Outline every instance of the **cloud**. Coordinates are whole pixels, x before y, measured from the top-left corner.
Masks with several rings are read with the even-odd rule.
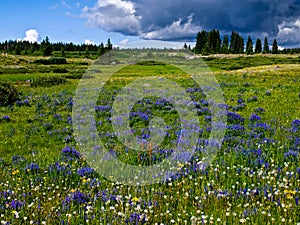
[[[277,37],[282,43],[293,44],[299,44],[300,42],[300,16],[299,19],[289,22],[284,21],[278,25],[278,29],[279,31]]]
[[[38,31],[34,29],[29,29],[31,30],[28,30],[25,32],[26,36],[23,40],[25,41],[34,42],[38,42],[40,38],[39,35]]]
[[[157,30],[152,31],[144,34],[142,34],[142,37],[146,39],[167,40],[175,40],[182,39],[182,40],[186,39],[188,40],[192,38],[195,38],[195,34],[201,30],[201,26],[193,25],[192,22],[192,16],[188,16],[188,20],[186,23],[182,23],[182,19],[178,19],[178,20],[173,22],[172,24]]]
[[[91,27],[97,27],[109,32],[117,32],[126,35],[138,36],[145,39],[176,40],[195,40],[196,33],[201,29],[211,30],[212,29],[218,29],[224,33],[230,33],[233,29],[245,35],[250,34],[257,34],[260,39],[266,33],[270,37],[275,37],[279,34],[283,21],[289,21],[284,24],[293,23],[299,19],[300,11],[300,0],[246,0],[242,1],[238,0],[163,0],[98,0],[96,4],[92,7],[84,7],[82,15],[87,21],[87,25]],[[287,30],[281,32],[289,32]],[[293,37],[297,39],[295,35]]]
[[[72,8],[66,1],[62,1],[61,3],[63,7],[70,9]]]
[[[116,32],[125,33],[131,35],[137,35],[141,29],[139,21],[141,19],[135,15],[135,7],[133,3],[129,1],[115,0],[99,0],[95,7],[92,8],[84,7],[83,11],[83,15],[87,20],[87,25],[93,27],[97,27],[109,32],[114,31],[112,32]]]
[[[95,43],[89,39],[86,39],[85,41],[85,45],[95,45]]]
[[[129,39],[123,39],[125,40],[121,40],[118,44],[122,46],[123,45],[127,45],[129,43]]]

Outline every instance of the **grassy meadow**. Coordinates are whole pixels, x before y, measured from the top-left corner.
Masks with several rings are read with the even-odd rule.
[[[300,208],[299,204],[300,188],[300,55],[294,55],[213,55],[201,58],[214,73],[223,93],[227,111],[226,132],[221,149],[212,163],[206,167],[201,167],[201,149],[197,150],[191,160],[185,164],[179,172],[164,182],[147,186],[129,186],[108,180],[95,172],[89,165],[79,150],[73,133],[72,120],[72,109],[74,102],[74,94],[81,77],[95,59],[68,57],[63,64],[47,64],[44,57],[17,56],[1,54],[0,59],[0,81],[8,82],[19,91],[18,100],[12,105],[0,107],[0,224],[211,224],[300,224]],[[146,76],[165,77],[177,83],[186,90],[194,103],[201,126],[199,136],[200,143],[204,143],[211,131],[211,114],[208,101],[200,88],[185,73],[174,66],[151,62],[133,64],[121,69],[110,79],[98,97],[95,112],[98,134],[100,138],[112,155],[129,164],[146,166],[160,162],[172,154],[180,128],[180,122],[178,114],[172,105],[160,98],[153,97],[137,101],[130,115],[130,126],[137,139],[142,140],[149,138],[149,120],[154,117],[162,117],[168,129],[167,134],[161,145],[138,154],[120,143],[114,133],[110,118],[112,105],[115,97],[121,89],[132,81]],[[191,61],[196,64],[198,57]],[[142,147],[148,148],[149,143]]]

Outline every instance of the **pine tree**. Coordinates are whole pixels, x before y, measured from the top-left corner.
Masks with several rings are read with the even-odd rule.
[[[113,44],[112,46],[110,38],[108,38],[106,46],[107,50],[112,50]]]
[[[252,40],[250,36],[249,35],[247,40],[246,47],[246,54],[248,55],[253,53],[253,44]]]
[[[267,37],[265,37],[264,40],[264,44],[263,53],[265,54],[269,53],[269,46]]]
[[[103,55],[105,52],[104,43],[103,45],[102,41],[98,49],[99,56]]]
[[[272,47],[272,54],[278,54],[278,46],[277,41],[278,40],[274,39]]]
[[[198,54],[202,53],[202,51],[207,41],[207,32],[204,30],[203,29],[200,33],[199,31],[197,35],[195,48],[194,50],[196,54]]]
[[[65,57],[66,56],[65,51],[63,45],[61,48],[61,53],[60,51],[61,57]]]
[[[236,54],[245,52],[244,51],[244,39],[240,36],[238,32],[234,31],[233,30],[231,35],[230,42],[230,49],[229,47],[230,53]]]
[[[238,53],[244,53],[244,40],[240,35],[238,39],[239,40],[238,44],[239,42],[238,49]]]
[[[20,45],[22,44],[18,43],[17,42],[15,49],[15,54],[17,55],[21,55],[21,46]]]
[[[262,43],[260,39],[258,38],[256,41],[255,49],[255,53],[261,53],[262,51]]]
[[[185,42],[183,48],[186,49],[188,48],[187,44]]]
[[[52,52],[52,47],[49,41],[48,35],[45,40],[42,41],[41,45],[41,49],[43,53],[44,56],[50,56]]]
[[[223,39],[221,50],[221,53],[226,54],[228,53],[229,49],[229,40],[228,35],[225,35]]]

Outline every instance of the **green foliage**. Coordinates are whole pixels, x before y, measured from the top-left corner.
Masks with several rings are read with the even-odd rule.
[[[58,64],[67,64],[67,62],[66,58],[60,57],[51,57],[53,58],[45,59],[39,59],[34,61],[34,63],[47,65]]]
[[[234,31],[233,30],[231,35],[230,42],[230,53],[236,54],[243,53],[244,51],[244,39],[240,36],[238,32]]]
[[[50,87],[54,85],[58,85],[63,84],[67,82],[67,79],[65,77],[59,76],[38,76],[40,77],[33,78],[31,82],[31,86],[34,87],[39,87],[37,86],[44,87]]]
[[[18,96],[19,96],[17,89],[11,85],[12,84],[6,83],[1,81],[0,84],[0,106],[2,106],[13,105],[16,100],[18,100]]]
[[[68,70],[65,68],[54,68],[53,71],[53,73],[68,73]]]

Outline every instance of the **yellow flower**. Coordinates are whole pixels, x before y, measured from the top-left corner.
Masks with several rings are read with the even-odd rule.
[[[296,191],[288,190],[284,190],[284,193],[287,194],[292,194],[292,195],[296,194]]]
[[[75,189],[71,189],[71,191],[73,194],[76,190]]]
[[[12,172],[12,175],[17,175],[15,174],[19,173],[19,170],[16,170]]]
[[[294,197],[292,195],[296,194],[296,191],[288,190],[284,190],[284,194],[286,194],[287,199],[291,199]]]
[[[178,167],[182,168],[184,165],[185,164],[179,163],[178,162]]]
[[[136,197],[135,197],[131,200],[134,202],[138,202],[140,200]]]

